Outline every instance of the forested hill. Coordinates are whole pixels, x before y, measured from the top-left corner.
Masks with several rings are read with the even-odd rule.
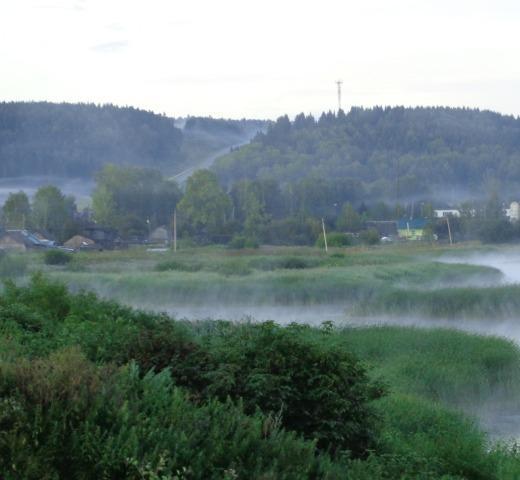
[[[7,177],[27,175],[55,175],[77,177],[90,177],[106,163],[137,165],[171,170],[183,162],[182,145],[182,132],[174,126],[173,119],[131,107],[122,108],[110,105],[97,106],[92,104],[56,104],[44,102],[0,103],[0,177]]]
[[[182,151],[185,156],[188,166],[205,168],[213,161],[212,157],[233,146],[236,146],[248,142],[259,132],[265,131],[268,122],[261,120],[243,119],[239,120],[227,119],[222,119],[207,117],[189,117],[186,119],[176,119],[176,125],[183,127],[183,146]]]
[[[390,197],[422,194],[448,188],[478,189],[491,184],[511,189],[520,186],[520,119],[487,111],[447,108],[378,108],[369,109],[354,108],[347,114],[341,111],[337,114],[325,113],[318,119],[300,114],[291,123],[286,115],[270,125],[265,134],[260,134],[249,144],[219,159],[214,167],[221,180],[228,183],[247,178],[275,179],[282,184],[305,181],[314,178],[335,182],[347,179],[362,186],[373,197]]]

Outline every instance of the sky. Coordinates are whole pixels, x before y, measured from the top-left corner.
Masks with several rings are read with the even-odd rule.
[[[337,109],[336,80],[342,80],[342,107],[385,105],[437,105],[475,107],[520,116],[520,2],[516,0],[319,0],[264,0],[260,2],[240,0],[0,0],[0,100],[43,100],[57,102],[87,102],[129,105],[173,116],[199,115],[230,118],[275,118],[283,114],[314,113]]]

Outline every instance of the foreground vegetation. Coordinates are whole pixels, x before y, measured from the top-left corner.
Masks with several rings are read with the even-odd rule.
[[[141,312],[96,298],[91,294],[69,294],[65,287],[36,275],[25,288],[8,282],[0,299],[0,431],[0,468],[5,478],[49,479],[58,478],[133,478],[137,479],[242,478],[324,478],[371,479],[422,478],[515,479],[520,471],[520,458],[510,447],[492,446],[474,422],[451,407],[466,406],[468,397],[477,406],[497,397],[514,398],[520,387],[520,350],[510,342],[449,331],[429,331],[391,327],[336,329],[328,323],[317,329],[302,325],[236,324],[225,322],[179,322],[165,316]]]

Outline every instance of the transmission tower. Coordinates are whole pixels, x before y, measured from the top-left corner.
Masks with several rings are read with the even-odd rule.
[[[338,80],[337,82],[336,80],[337,87],[338,105],[338,111],[341,110],[341,87],[343,82],[342,80]]]

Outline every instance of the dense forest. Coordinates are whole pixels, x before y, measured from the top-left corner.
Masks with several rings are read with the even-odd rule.
[[[172,119],[149,112],[129,107],[122,108],[109,105],[98,106],[91,104],[55,104],[44,102],[24,103],[0,103],[0,177],[27,175],[55,175],[81,177],[90,176],[107,163],[153,166],[159,168],[166,168],[182,162],[181,146],[182,142],[182,132],[174,126]]]
[[[130,107],[117,107],[113,105],[73,104],[57,104],[46,102],[10,102],[0,104],[0,177],[14,177],[28,175],[41,175],[75,177],[91,177],[106,164],[137,166],[158,169],[167,174],[176,173],[211,154],[250,139],[262,128],[265,122],[244,120],[240,121],[192,117],[177,122],[184,130],[176,126],[174,120],[163,115]]]
[[[440,192],[463,190],[465,195],[475,189],[500,188],[511,191],[520,185],[520,119],[487,111],[450,108],[385,108],[377,107],[372,109],[354,108],[348,113],[323,113],[319,119],[300,114],[291,122],[287,116],[281,117],[263,133],[258,134],[253,142],[221,158],[214,167],[221,181],[229,184],[241,179],[276,179],[279,183],[297,185],[304,181],[349,182],[371,199],[382,198],[398,201],[417,195],[441,196]]]

